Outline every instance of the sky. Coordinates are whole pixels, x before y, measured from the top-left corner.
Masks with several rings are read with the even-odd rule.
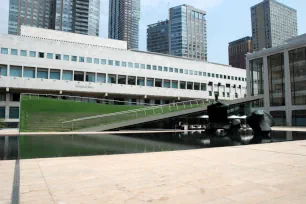
[[[146,51],[146,35],[147,25],[155,23],[162,20],[168,19],[168,8],[175,6],[180,5],[185,3],[206,11],[207,13],[208,61],[223,64],[228,64],[228,43],[246,36],[251,36],[251,20],[250,7],[262,1],[263,0],[141,0],[141,15],[140,24],[139,49]],[[298,33],[302,34],[306,33],[306,4],[305,0],[277,0],[297,10],[298,14]],[[101,0],[100,25],[100,37],[107,38],[108,36],[108,8],[109,0]],[[8,24],[9,0],[0,0],[0,34],[7,34]]]

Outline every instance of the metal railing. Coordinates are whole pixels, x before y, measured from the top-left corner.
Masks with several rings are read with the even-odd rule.
[[[195,108],[208,105],[212,101],[205,99],[196,99],[198,100],[193,100],[181,102],[172,103],[168,104],[137,109],[126,111],[117,112],[113,113],[87,117],[79,118],[67,121],[62,122],[62,128],[68,128],[74,130],[109,124],[119,122],[136,119],[163,114]]]
[[[21,96],[30,96],[28,97],[32,100],[36,98],[38,99],[43,98],[48,98],[62,100],[67,100],[71,101],[80,102],[94,103],[103,104],[122,105],[126,105],[145,106],[155,106],[154,104],[142,103],[132,102],[126,101],[112,100],[108,99],[104,99],[89,97],[74,96],[66,95],[62,95],[46,94],[42,94],[26,93],[22,93]],[[28,99],[23,99],[26,100]]]

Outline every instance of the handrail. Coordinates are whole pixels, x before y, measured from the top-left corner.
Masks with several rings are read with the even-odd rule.
[[[70,99],[65,99],[62,97],[75,98],[80,99],[80,101],[75,101],[78,102],[83,102],[82,99],[87,99],[88,101],[91,100],[95,100],[105,102],[114,102],[123,103],[129,105],[136,105],[143,106],[141,105],[148,106],[154,106],[154,104],[142,103],[133,102],[125,101],[112,100],[108,99],[104,99],[89,97],[74,96],[68,95],[64,95],[48,94],[44,94],[26,93],[22,93],[21,96],[23,95],[30,96],[44,96],[49,97],[47,96],[56,97],[60,97],[61,100],[68,100]],[[60,99],[58,98],[52,98],[55,99]]]
[[[176,108],[179,104],[190,103],[192,108],[192,102],[195,102],[202,101],[204,105],[205,101],[205,99],[195,99],[197,100],[192,100],[180,102],[173,103],[156,106],[151,107],[147,108],[136,109],[132,110],[126,111],[117,112],[109,114],[105,114],[94,116],[87,117],[75,119],[74,120],[66,121],[62,122],[62,124],[64,124],[68,123],[81,121],[93,119],[105,117],[117,115],[127,114],[128,113],[141,112],[149,110],[152,110],[161,108],[162,109],[164,107],[176,106]],[[199,105],[198,102],[197,105]]]

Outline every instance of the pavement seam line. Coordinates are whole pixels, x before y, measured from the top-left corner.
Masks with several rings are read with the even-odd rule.
[[[51,197],[54,204],[55,204],[55,201],[53,196],[50,190],[44,175],[40,165],[39,163],[40,162],[36,160],[37,163],[39,167],[41,173],[44,179],[45,184],[47,187],[49,193]]]

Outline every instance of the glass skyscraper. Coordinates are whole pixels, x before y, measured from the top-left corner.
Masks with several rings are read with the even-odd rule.
[[[164,54],[169,54],[169,22],[170,21],[166,20],[154,24],[148,25],[147,32],[147,50],[151,52],[163,53]]]
[[[170,25],[169,30],[170,34],[169,49],[171,55],[180,56],[197,60],[207,61],[207,43],[206,20],[206,12],[195,8],[189,5],[185,5],[175,6],[177,7],[170,8],[170,14],[169,12],[170,20]]]
[[[99,28],[100,6],[100,0],[10,0],[9,25],[9,34],[20,34],[20,29],[21,25],[27,25],[35,27],[45,28],[88,35],[97,36],[99,35]]]
[[[139,45],[139,31],[140,9],[140,0],[109,0],[109,30],[108,34],[109,38],[114,39],[120,40],[127,41],[129,49],[138,49]]]
[[[297,12],[296,10],[278,2],[275,0],[264,0],[264,1],[252,7],[251,8],[252,30],[253,50],[256,51],[260,50],[264,48],[268,48],[278,46],[284,44],[285,41],[293,37],[297,36]]]

